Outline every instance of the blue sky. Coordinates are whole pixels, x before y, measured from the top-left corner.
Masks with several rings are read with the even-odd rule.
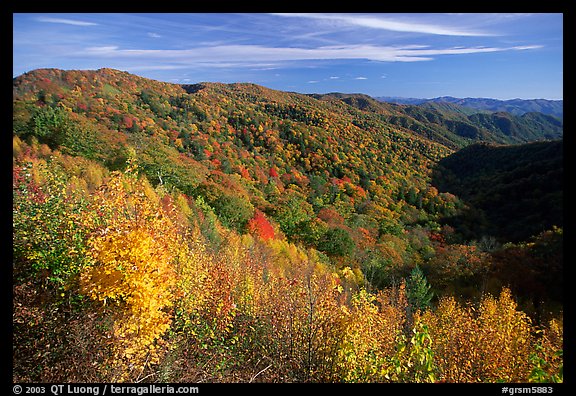
[[[52,14],[13,13],[13,77],[37,68],[86,69],[115,68],[149,78],[173,83],[222,82],[251,82],[275,89],[308,93],[345,92],[382,96],[429,98],[441,96],[470,97],[563,99],[563,14],[441,14],[437,13],[417,14],[329,14],[307,13],[269,14],[227,14],[223,13],[195,14],[132,14],[76,13]]]

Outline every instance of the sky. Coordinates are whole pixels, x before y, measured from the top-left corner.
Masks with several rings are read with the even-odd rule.
[[[185,84],[204,82],[249,82],[280,90],[304,93],[363,93],[374,97],[387,96],[430,98],[443,96],[536,99],[563,99],[563,15],[547,13],[526,14],[424,13],[397,14],[251,13],[191,13],[128,14],[110,13],[14,13],[13,18],[13,77],[38,68],[50,68],[86,70],[107,67],[166,82]]]

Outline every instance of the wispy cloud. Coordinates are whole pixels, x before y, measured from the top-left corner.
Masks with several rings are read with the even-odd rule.
[[[97,23],[84,21],[72,19],[59,18],[47,17],[41,17],[43,16],[36,18],[36,20],[40,22],[51,23],[64,24],[78,26],[95,26],[100,25]]]
[[[147,35],[152,38],[162,38],[163,36],[157,33],[152,32],[148,32]]]
[[[355,80],[365,80],[369,79],[367,77],[359,76],[360,77],[355,77]]]
[[[165,70],[176,70],[186,68],[186,66],[180,65],[135,65],[133,66],[128,66],[121,68],[125,71],[132,72],[144,71]]]
[[[305,18],[324,21],[337,22],[352,26],[401,32],[409,32],[435,35],[456,36],[492,36],[492,33],[471,30],[464,27],[453,27],[440,24],[434,24],[394,19],[387,17],[379,17],[356,15],[343,15],[325,14],[303,13],[276,13],[271,15],[286,17],[299,18]]]
[[[222,45],[207,47],[199,47],[187,49],[122,49],[116,46],[87,47],[81,55],[129,60],[134,59],[144,59],[192,65],[209,63],[230,62],[240,65],[244,63],[249,64],[268,62],[264,67],[273,67],[273,62],[313,60],[358,59],[385,62],[415,62],[432,60],[437,56],[528,50],[537,49],[543,47],[538,45],[530,45],[506,47],[467,47],[435,48],[419,45],[392,46],[354,45],[328,46],[313,48],[283,47],[272,47],[257,45]]]

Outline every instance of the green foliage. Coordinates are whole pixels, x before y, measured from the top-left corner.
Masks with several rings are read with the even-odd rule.
[[[329,255],[336,256],[349,256],[353,252],[355,245],[349,233],[345,229],[339,228],[330,228],[324,235],[318,244],[318,249]]]
[[[66,141],[74,134],[75,130],[73,123],[71,123],[66,111],[60,107],[43,106],[36,109],[29,122],[29,134],[37,137],[41,143],[45,143],[54,148]]]
[[[420,268],[417,265],[412,271],[406,282],[406,290],[408,302],[414,311],[420,310],[424,310],[430,307],[431,300],[433,296],[433,292],[430,290],[431,288],[424,274]]]
[[[227,193],[223,193],[210,202],[210,203],[221,222],[227,227],[238,231],[242,231],[245,229],[248,222],[254,215],[254,207],[248,200],[236,195]]]
[[[530,356],[530,360],[532,367],[529,377],[530,382],[548,382],[559,383],[563,382],[563,326],[562,322],[555,319],[551,319],[547,326],[542,328],[539,332],[539,338]]]
[[[275,216],[282,230],[288,237],[297,238],[302,234],[304,235],[302,227],[305,223],[311,220],[314,212],[312,207],[301,193],[291,189],[286,191],[284,196],[279,199]]]
[[[85,265],[86,237],[89,230],[82,226],[86,202],[78,192],[69,190],[70,180],[57,165],[51,161],[47,163],[37,163],[29,162],[14,168],[13,221],[14,232],[13,237],[14,260],[23,264],[17,268],[15,275],[20,277],[23,270],[25,276],[35,275],[44,277],[52,284],[58,286],[68,285],[69,279],[76,274]]]
[[[418,321],[412,329],[412,333],[409,342],[404,334],[400,335],[397,343],[395,355],[391,359],[391,366],[385,377],[395,382],[436,382],[437,378],[437,368],[434,362],[433,341],[428,331],[428,326]]]

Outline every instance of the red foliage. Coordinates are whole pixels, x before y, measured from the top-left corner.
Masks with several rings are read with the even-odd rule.
[[[21,167],[17,166],[13,166],[13,188],[15,188],[25,181]]]
[[[249,232],[258,236],[264,240],[272,239],[275,236],[274,229],[270,223],[262,212],[257,209],[253,218],[248,221],[247,227]]]
[[[269,176],[272,177],[277,178],[279,176],[275,168],[273,167],[271,167],[269,171]]]
[[[20,189],[22,186],[26,191],[27,199],[35,203],[40,204],[45,203],[48,198],[48,196],[42,189],[40,185],[30,178],[30,174],[25,174],[23,169],[17,166],[13,168],[13,189],[16,190]],[[18,192],[18,194],[22,194],[22,192]]]
[[[432,241],[440,244],[443,245],[446,243],[444,235],[440,233],[435,232],[431,232],[430,235],[429,239]]]
[[[173,198],[169,195],[167,194],[162,197],[161,202],[162,208],[163,208],[165,212],[169,213],[175,210],[175,205],[174,207]]]
[[[339,225],[343,225],[344,223],[344,218],[335,210],[334,209],[325,207],[320,210],[318,214],[318,218],[325,222],[329,225],[334,226]]]
[[[335,177],[331,179],[332,184],[336,186],[341,187],[344,185],[344,181],[338,178],[335,178]]]
[[[367,196],[367,194],[365,190],[360,186],[354,186],[356,193],[356,195],[360,198],[366,198]]]
[[[132,117],[128,116],[124,116],[123,119],[123,125],[127,128],[129,129],[133,127],[134,120]]]

